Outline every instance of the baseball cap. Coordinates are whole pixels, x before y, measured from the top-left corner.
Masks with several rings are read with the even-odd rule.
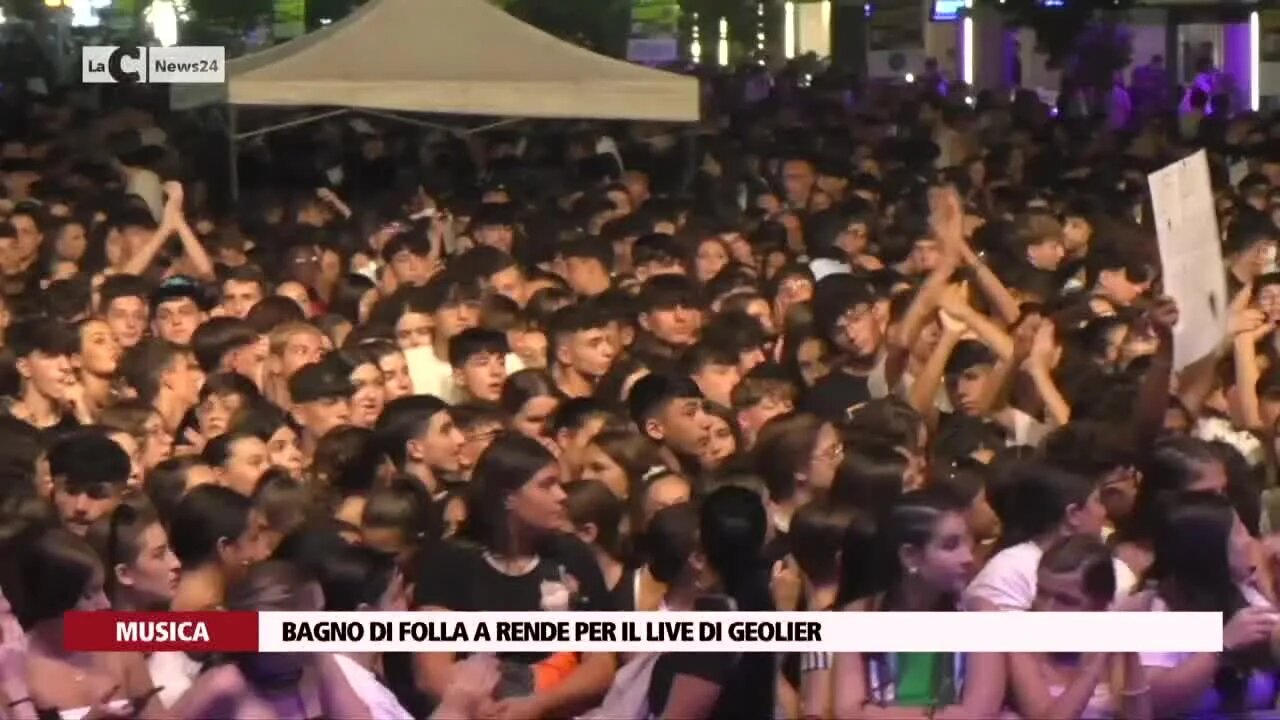
[[[344,368],[339,367],[339,363],[323,360],[322,361],[308,364],[299,369],[289,380],[289,389],[292,401],[296,403],[308,403],[330,398],[348,398],[355,392],[355,388]]]
[[[164,303],[177,299],[189,298],[202,310],[208,311],[212,304],[207,293],[202,285],[195,279],[185,276],[174,276],[167,279],[150,294],[150,306],[153,313]]]

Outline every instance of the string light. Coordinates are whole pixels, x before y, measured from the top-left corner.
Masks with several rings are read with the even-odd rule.
[[[784,54],[787,59],[791,59],[795,57],[796,51],[796,12],[795,3],[791,0],[787,0],[784,6]]]
[[[729,43],[728,34],[729,32],[727,19],[722,17],[719,21],[719,36],[717,50],[717,59],[720,66],[727,66],[729,63]]]
[[[702,47],[700,41],[700,28],[697,13],[692,13],[692,27],[690,49],[690,56],[695,62],[701,59],[702,53]]]

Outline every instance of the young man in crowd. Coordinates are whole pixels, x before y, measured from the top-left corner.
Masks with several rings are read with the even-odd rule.
[[[238,267],[231,268],[222,276],[220,310],[228,316],[244,320],[251,308],[268,295],[269,283],[261,269],[251,264]]]
[[[450,339],[448,356],[452,367],[456,391],[455,396],[467,402],[497,403],[507,376],[506,361],[508,350],[505,337],[502,333],[480,328],[468,328]]]
[[[611,342],[607,333],[608,319],[590,305],[571,305],[557,311],[551,316],[547,329],[549,370],[558,390],[567,398],[587,397],[593,394],[600,379],[610,368],[618,350]]]
[[[440,273],[407,299],[405,314],[396,322],[396,334],[404,349],[415,392],[421,394],[431,394],[449,401],[455,397],[452,367],[449,362],[449,343],[452,338],[468,328],[475,327],[479,320],[480,294],[473,284],[465,281],[455,273]],[[421,344],[417,339],[412,346],[406,346],[404,339],[410,319],[414,322],[427,321],[425,327],[418,325],[414,332],[420,337],[423,330],[429,332],[430,344]],[[409,313],[416,314],[419,318],[410,318]]]
[[[427,395],[417,395],[398,399],[388,403],[378,421],[375,431],[378,442],[397,471],[413,477],[435,498],[444,491],[445,476],[459,471],[463,444],[466,440],[454,422],[448,405],[438,398]]]
[[[291,403],[291,413],[302,428],[302,449],[305,458],[313,458],[318,441],[328,432],[349,422],[351,418],[351,398],[355,391],[355,387],[339,363],[322,360],[302,367],[289,378],[289,388]]]
[[[82,537],[94,522],[112,512],[120,502],[128,483],[130,472],[129,458],[121,448],[99,429],[87,428],[73,431],[55,443],[48,455],[49,471],[53,481],[53,502],[63,526]]]
[[[141,400],[154,408],[160,418],[163,431],[176,441],[185,441],[177,435],[185,415],[198,401],[204,375],[190,351],[160,339],[148,339],[126,353],[122,362],[125,378]]]
[[[176,276],[165,281],[151,296],[150,301],[152,321],[152,331],[155,336],[177,345],[189,345],[195,331],[207,318],[203,289],[194,279]]]
[[[279,406],[286,407],[290,405],[289,381],[302,366],[320,361],[331,345],[327,337],[313,325],[303,322],[289,322],[274,328],[268,339],[268,351],[265,370],[264,395]]]
[[[667,450],[683,469],[690,471],[696,470],[698,458],[710,440],[710,419],[705,409],[705,400],[695,384],[687,377],[650,374],[637,381],[631,389],[628,401],[628,407],[631,418],[641,433]]]
[[[200,325],[192,336],[191,343],[193,353],[202,371],[207,375],[222,372],[235,372],[245,377],[261,390],[265,383],[265,368],[267,356],[267,342],[246,321],[233,317],[214,317]]]
[[[141,277],[130,275],[113,275],[104,279],[98,291],[100,313],[109,325],[118,344],[126,351],[139,343],[147,332],[151,316],[150,303],[151,289],[147,282]]]
[[[54,428],[63,429],[93,422],[87,415],[81,387],[77,383],[72,367],[72,357],[79,352],[78,342],[73,332],[61,323],[47,320],[33,319],[18,322],[8,331],[7,344],[15,359],[14,367],[18,376],[17,395],[8,403],[7,414],[41,429]]]

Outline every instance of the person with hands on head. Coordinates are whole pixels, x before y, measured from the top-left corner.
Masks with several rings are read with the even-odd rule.
[[[1121,717],[1127,720],[1149,720],[1153,717],[1150,702],[1150,690],[1145,671],[1136,653],[1010,653],[1008,657],[1011,688],[1015,705],[1023,717],[1052,719],[1083,718],[1094,720]],[[1057,612],[1103,611],[1113,606],[1116,584],[1111,552],[1098,537],[1084,535],[1063,537],[1047,549],[1040,559],[1036,597],[1031,610]],[[1127,602],[1135,595],[1115,603],[1113,610],[1140,611],[1145,609],[1141,603]]]

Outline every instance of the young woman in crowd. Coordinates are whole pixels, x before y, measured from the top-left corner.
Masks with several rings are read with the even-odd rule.
[[[924,717],[994,717],[999,711],[1005,691],[1005,660],[1000,654],[895,653],[875,654],[838,653],[834,658],[835,692],[832,703],[837,717],[875,717],[876,708],[891,708],[909,717],[918,712]],[[972,571],[974,559],[963,506],[937,494],[923,491],[904,496],[885,517],[877,542],[884,569],[884,584],[877,594],[854,603],[848,610],[875,611],[958,611],[960,595]]]
[[[29,696],[10,699],[11,703],[28,703],[38,712],[51,711],[61,717],[87,717],[92,714],[121,714],[155,719],[166,716],[143,657],[137,653],[79,652],[65,650],[63,613],[73,610],[103,610],[111,607],[103,586],[106,573],[102,561],[85,540],[61,528],[37,528],[11,548],[19,554],[9,587],[21,591],[9,599],[27,635],[25,666]]]
[[[512,374],[504,384],[498,405],[510,415],[514,429],[532,438],[546,437],[549,422],[559,404],[559,394],[551,377],[544,371],[529,369]]]
[[[498,436],[478,461],[470,483],[467,518],[460,534],[469,544],[443,544],[427,551],[420,577],[456,577],[453,583],[419,583],[414,604],[419,608],[470,611],[592,610],[608,608],[608,592],[589,548],[563,531],[569,529],[558,462],[540,442],[518,432]],[[584,709],[608,687],[615,661],[609,654],[517,653],[501,653],[505,679],[494,698],[500,707],[527,717],[555,717],[573,708]],[[438,698],[443,694],[456,658],[443,654],[419,654],[415,662],[419,690]]]
[[[601,483],[590,480],[577,480],[565,485],[565,508],[576,535],[592,548],[606,586],[611,593],[616,591],[625,573],[624,560],[626,556],[623,545],[626,539],[623,535],[625,511],[625,503]]]
[[[1164,515],[1157,524],[1153,541],[1154,560],[1144,577],[1144,589],[1139,599],[1148,611],[1194,611],[1222,613],[1224,625],[1224,653],[1141,653],[1141,661],[1150,679],[1151,704],[1156,717],[1183,715],[1211,717],[1273,707],[1278,695],[1275,674],[1257,664],[1256,650],[1268,647],[1280,614],[1251,583],[1254,571],[1250,536],[1228,500],[1220,495],[1203,491],[1185,493],[1169,498]]]
[[[183,567],[172,605],[173,610],[211,610],[225,607],[227,584],[240,576],[252,565],[266,556],[262,535],[266,522],[254,508],[251,498],[224,487],[210,484],[198,486],[188,491],[173,509],[169,523],[171,548]]]
[[[745,488],[726,486],[713,491],[699,507],[697,550],[689,555],[689,566],[667,576],[666,568],[658,572],[669,578],[667,595],[672,609],[723,610],[754,612],[773,610],[768,584],[768,568],[762,553],[769,522],[760,496]],[[728,654],[724,653],[664,653],[654,665],[649,690],[649,707],[657,710],[657,716],[705,719],[716,718],[768,718],[774,715],[776,657],[771,653]]]
[[[605,431],[594,437],[586,446],[582,454],[580,479],[598,481],[623,500],[630,500],[635,490],[643,485],[647,474],[656,469],[664,466],[658,447],[650,440],[637,432],[626,430]]]

